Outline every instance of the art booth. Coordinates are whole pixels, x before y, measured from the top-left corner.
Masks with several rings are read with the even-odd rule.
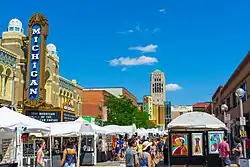
[[[223,140],[224,133],[227,129],[224,123],[215,117],[207,113],[201,112],[189,112],[178,117],[168,124],[169,136],[169,148],[167,152],[168,156],[163,156],[169,158],[164,162],[168,162],[171,165],[206,165],[209,167],[216,167],[220,164],[218,148],[219,143]]]

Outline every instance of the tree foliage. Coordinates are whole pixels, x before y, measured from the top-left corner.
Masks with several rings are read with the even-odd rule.
[[[108,110],[107,115],[108,115],[108,119],[106,123],[107,124],[119,125],[123,126],[135,124],[137,128],[150,128],[155,127],[152,122],[151,123],[148,119],[148,113],[144,112],[140,112],[137,107],[138,106],[133,105],[132,101],[125,96],[122,96],[119,98],[113,96],[109,96],[106,101],[105,106],[106,106]]]

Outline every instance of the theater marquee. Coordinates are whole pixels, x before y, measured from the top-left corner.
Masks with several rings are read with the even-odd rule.
[[[45,67],[46,45],[46,40],[48,33],[48,22],[46,18],[41,14],[37,13],[32,16],[29,22],[29,31],[28,35],[29,41],[28,51],[27,62],[27,75],[26,90],[25,94],[24,103],[26,106],[35,108],[39,107],[45,103],[46,93],[44,88],[45,84]]]

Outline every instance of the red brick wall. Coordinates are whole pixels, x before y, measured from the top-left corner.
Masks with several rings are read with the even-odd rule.
[[[94,117],[102,114],[102,113],[99,109],[100,106],[104,105],[104,103],[106,99],[104,95],[106,92],[107,91],[99,90],[92,90],[88,91],[83,91],[83,97],[82,112],[82,116],[92,116]]]
[[[122,89],[123,93],[123,95],[127,97],[132,100],[133,104],[136,105],[137,105],[137,100],[135,96],[125,89]]]

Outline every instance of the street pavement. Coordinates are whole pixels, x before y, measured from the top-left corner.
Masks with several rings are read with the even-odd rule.
[[[101,167],[120,167],[121,162],[117,162],[110,161],[106,162],[98,163],[97,164],[96,166]],[[161,161],[157,166],[158,167],[167,167],[167,165],[163,163],[165,162]],[[175,166],[171,166],[174,167],[184,167],[184,165],[173,165]],[[234,164],[229,167],[236,167],[238,166]],[[92,166],[82,166],[85,167],[94,167]],[[196,167],[200,167],[198,166],[193,166]],[[190,167],[192,167],[191,165]]]

